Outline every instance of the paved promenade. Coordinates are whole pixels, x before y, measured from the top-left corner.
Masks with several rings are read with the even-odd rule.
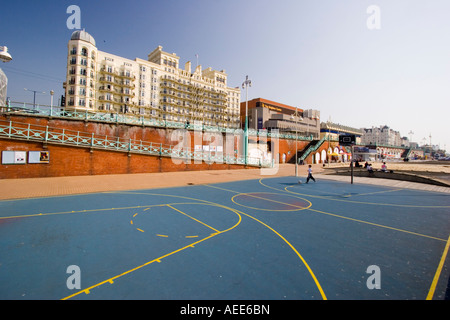
[[[80,194],[110,191],[176,187],[180,186],[227,182],[275,177],[290,176],[295,176],[295,166],[291,164],[280,164],[278,172],[273,175],[263,175],[260,169],[215,170],[199,171],[168,172],[162,173],[105,175],[89,176],[76,176],[23,179],[6,179],[0,180],[0,200]],[[450,193],[450,188],[403,181],[371,178],[354,177],[354,184],[368,184],[383,185],[396,188],[408,188],[438,192]],[[343,176],[325,175],[323,165],[313,165],[314,176],[319,181],[323,179],[350,182],[350,177]],[[298,165],[298,177],[304,182],[307,174],[307,165]]]

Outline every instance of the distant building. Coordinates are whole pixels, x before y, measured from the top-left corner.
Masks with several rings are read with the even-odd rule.
[[[64,84],[65,92],[65,108],[69,110],[133,114],[153,119],[185,123],[192,123],[197,120],[205,125],[233,128],[239,128],[240,89],[227,86],[227,75],[224,70],[219,71],[209,68],[202,70],[202,66],[196,66],[193,71],[189,60],[185,65],[184,70],[179,68],[179,57],[174,53],[165,52],[160,45],[149,54],[147,60],[137,58],[132,60],[99,50],[93,37],[83,30],[74,31],[68,44],[67,69],[67,78]]]
[[[374,145],[397,146],[402,146],[402,140],[401,136],[399,132],[392,129],[387,126],[382,126],[378,127],[366,128],[362,129],[364,132],[361,138],[361,143],[367,145],[374,144]]]
[[[322,137],[329,135],[331,140],[339,140],[339,135],[355,135],[356,139],[356,143],[357,145],[361,144],[361,137],[364,133],[363,129],[359,129],[339,124],[330,122],[329,121],[327,122],[322,122],[320,126],[320,138],[324,138]]]
[[[248,129],[260,130],[265,129],[269,130],[274,129],[278,129],[282,133],[298,133],[298,135],[309,136],[313,136],[313,138],[318,139],[320,135],[320,111],[311,109],[305,110],[265,99],[257,98],[248,101]],[[244,128],[245,120],[246,101],[240,103],[241,108],[240,111],[242,128]]]

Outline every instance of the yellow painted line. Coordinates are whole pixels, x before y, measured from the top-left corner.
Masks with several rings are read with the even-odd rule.
[[[290,206],[303,210],[308,208],[312,206],[311,202],[303,198],[298,197],[294,197],[300,199],[301,199],[308,202],[309,206],[305,208],[306,207],[303,207],[275,200],[262,197],[259,197],[250,193],[241,193],[233,190],[222,188],[215,186],[211,185],[207,185],[205,184],[204,186],[210,187],[238,194],[237,195],[233,196],[231,200],[236,204],[245,207],[258,210],[269,211],[292,211],[294,210],[289,210],[287,209],[283,210],[265,209],[252,207],[240,204],[235,201],[234,202],[234,197],[241,195],[245,195],[256,198],[265,200]],[[283,193],[268,193],[266,194],[271,194],[284,195]],[[284,191],[273,188],[272,188],[278,191]],[[265,192],[255,192],[258,193],[267,193]]]
[[[426,298],[426,300],[432,300],[441,272],[449,250],[450,244],[450,236],[449,236],[439,264],[432,282],[430,289]]]
[[[312,206],[311,202],[305,199],[299,197],[295,197],[295,198],[304,200],[310,204],[306,207],[304,207],[279,201],[262,197],[257,196],[249,193],[241,193],[232,197],[231,199],[235,204],[248,208],[265,211],[278,211],[282,212],[287,211],[298,211],[310,208]],[[276,203],[281,204],[295,208],[297,208],[296,210],[290,209],[268,209],[252,207],[241,204],[235,201],[234,197],[241,196],[239,195],[243,195],[272,202]],[[271,194],[282,195],[284,194],[269,193],[265,193],[267,194]],[[260,193],[264,193],[266,192],[257,192]]]
[[[168,238],[168,235],[166,235],[156,234],[156,236]]]
[[[142,232],[143,232],[145,231],[139,228],[135,228],[139,231]]]
[[[352,218],[347,217],[318,210],[313,209],[309,209],[309,211],[311,211],[319,213],[336,217],[357,222],[371,225],[379,227],[388,229],[402,232],[414,235],[428,238],[441,241],[447,241],[444,239],[438,238],[418,233],[396,228],[383,225],[370,222]]]
[[[220,233],[221,232],[203,222],[179,210],[175,208],[170,205],[167,205],[167,206],[176,211],[184,215],[201,224],[209,228],[218,233]]]
[[[133,218],[137,216],[138,214],[139,213],[135,213],[133,216]],[[146,209],[143,210],[145,211],[149,209],[150,208],[146,208]]]
[[[132,269],[126,271],[120,274],[109,279],[103,281],[87,288],[77,292],[62,299],[62,300],[66,300],[76,296],[82,293],[84,293],[89,294],[92,289],[100,286],[106,283],[110,283],[116,279],[135,271],[142,268],[155,262],[161,262],[162,259],[191,247],[194,245],[202,242],[213,237],[211,234],[210,236],[209,236],[194,243],[186,246],[162,256],[147,262],[139,266]]]
[[[310,197],[329,200],[332,201],[336,201],[352,203],[359,204],[375,205],[384,206],[403,207],[410,208],[450,208],[450,206],[429,206],[417,205],[397,204],[393,204],[377,202],[378,203],[360,201],[348,200],[332,198],[323,196],[319,196],[299,193],[287,190],[287,188],[291,187],[293,186],[288,186],[284,188],[286,192],[288,192],[292,194]]]
[[[115,279],[119,278],[155,262],[161,262],[162,259],[182,251],[188,248],[194,248],[194,245],[198,244],[215,236],[233,229],[239,225],[242,219],[239,211],[229,207],[204,200],[191,198],[182,196],[175,196],[160,194],[149,194],[151,195],[162,196],[166,196],[182,198],[193,200],[200,202],[188,203],[191,204],[205,204],[223,208],[230,211],[235,213],[239,218],[237,223],[233,226],[223,231],[217,231],[209,236],[177,250],[171,252],[160,257],[143,264],[139,266],[124,272],[120,274],[109,279],[103,281],[87,288],[79,291],[62,299],[63,300],[67,300],[80,294],[83,293],[89,294],[92,289],[100,286],[106,283],[113,283]],[[162,205],[155,205],[158,206],[166,206],[166,204]],[[148,194],[150,193],[140,193],[143,194]],[[150,206],[143,206],[146,207],[152,207]]]
[[[223,188],[211,185],[206,184],[203,186],[205,186],[218,189],[221,190],[235,193],[239,194],[240,192],[235,191],[228,189]]]
[[[130,220],[131,225],[133,225],[133,220]]]
[[[354,195],[349,195],[349,197],[352,196],[359,196],[368,195],[384,193],[395,192],[405,190],[404,188],[399,188],[401,189],[396,189],[380,191],[367,193],[356,194]]]
[[[273,232],[278,236],[293,250],[303,263],[307,269],[314,281],[323,299],[323,300],[327,300],[326,296],[317,278],[312,270],[306,261],[293,245],[279,233],[271,227],[263,222],[252,216],[243,212],[239,211],[239,213],[248,217],[258,222],[266,227]]]
[[[288,186],[283,189],[285,191],[292,194],[297,195],[316,198],[329,200],[332,201],[337,201],[353,203],[362,204],[376,205],[387,206],[406,207],[417,208],[450,208],[450,206],[432,206],[410,205],[397,204],[379,203],[375,203],[358,201],[339,199],[322,196],[308,194],[295,192],[286,189],[294,187],[292,186]],[[267,185],[262,182],[262,178],[258,180],[260,184],[268,188],[278,191],[284,191]],[[391,191],[397,191],[395,190],[388,190]]]
[[[197,235],[193,236],[187,236],[184,238],[196,238],[199,236]],[[215,235],[219,233],[214,233],[216,234],[212,234],[210,235]]]
[[[23,215],[0,217],[0,220],[7,219],[20,218],[24,218],[41,216],[60,215],[65,214],[82,213],[101,212],[105,211],[124,210],[140,208],[145,208],[155,206],[162,206],[160,205],[152,205],[148,206],[139,206],[127,207],[115,208],[91,209],[87,210],[69,211],[58,212],[48,213],[42,213]]]

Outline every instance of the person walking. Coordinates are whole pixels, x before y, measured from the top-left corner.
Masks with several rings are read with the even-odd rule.
[[[311,178],[314,182],[316,182],[315,178],[312,175],[312,167],[310,164],[308,170],[308,175],[306,181],[307,184]]]

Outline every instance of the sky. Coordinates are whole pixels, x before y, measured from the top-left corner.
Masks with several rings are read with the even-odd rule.
[[[450,113],[450,0],[190,0],[102,1],[28,1],[17,0],[2,3],[0,14],[0,45],[7,47],[14,60],[0,65],[8,78],[8,95],[12,101],[33,102],[33,93],[23,88],[47,93],[36,93],[36,103],[50,104],[50,90],[55,90],[55,104],[63,92],[62,83],[66,78],[67,44],[73,31],[66,25],[72,14],[66,11],[71,4],[80,7],[81,27],[94,37],[99,50],[131,59],[147,59],[147,55],[159,45],[164,46],[162,50],[179,55],[181,68],[189,60],[196,66],[197,60],[203,69],[208,67],[228,73],[228,86],[240,88],[247,74],[253,85],[248,91],[248,99],[262,98],[305,109],[319,109],[322,122],[329,121],[357,128],[368,128],[386,125],[421,145],[431,143],[450,150],[450,136],[448,132]],[[246,100],[245,90],[241,90],[241,102]]]

